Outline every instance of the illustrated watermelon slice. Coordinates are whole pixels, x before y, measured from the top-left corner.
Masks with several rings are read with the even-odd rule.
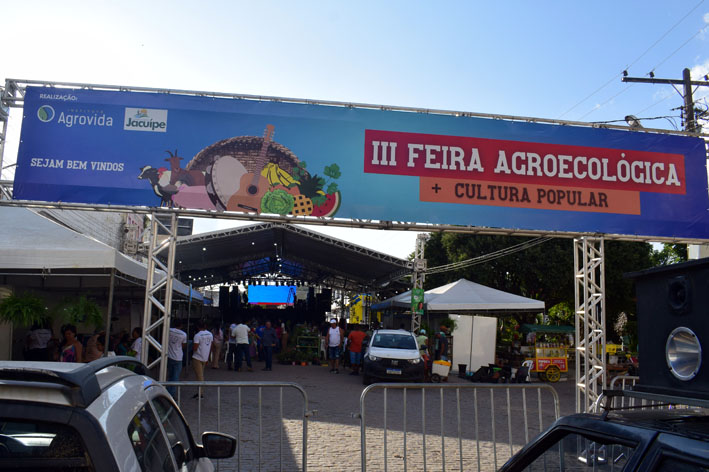
[[[329,217],[334,216],[339,209],[341,202],[341,196],[339,191],[326,195],[326,200],[323,204],[314,206],[312,212],[310,216],[325,217]]]

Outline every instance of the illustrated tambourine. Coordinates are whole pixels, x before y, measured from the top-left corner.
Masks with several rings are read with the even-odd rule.
[[[218,211],[225,211],[229,200],[233,195],[239,191],[241,177],[248,172],[240,160],[232,156],[217,156],[208,166],[206,170],[206,186],[207,194],[214,204]]]

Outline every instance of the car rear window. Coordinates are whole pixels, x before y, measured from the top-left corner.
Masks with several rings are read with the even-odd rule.
[[[95,470],[78,432],[68,425],[50,422],[34,421],[7,421],[0,419],[0,470],[28,470],[91,471]]]
[[[374,347],[398,349],[417,349],[417,344],[415,340],[411,335],[405,334],[388,334],[379,333],[375,334],[371,345]]]

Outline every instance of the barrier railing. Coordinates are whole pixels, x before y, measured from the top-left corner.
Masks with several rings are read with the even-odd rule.
[[[618,400],[616,399],[612,407],[618,409],[629,408],[658,409],[681,409],[692,408],[692,406],[659,400],[655,400],[632,396],[623,396]],[[610,384],[609,390],[631,390],[639,380],[639,376],[622,375],[613,378]],[[601,397],[595,407],[595,411],[600,411],[600,403]]]
[[[217,461],[217,471],[223,466],[229,470],[298,470],[307,471],[307,445],[308,419],[313,413],[308,408],[308,397],[306,391],[298,383],[286,382],[192,381],[162,382],[165,387],[176,387],[175,399],[190,426],[198,425],[191,429],[196,440],[206,430],[214,430],[234,435],[238,441],[234,458]],[[301,449],[300,465],[294,452],[299,445]],[[298,408],[298,402],[291,397],[302,397],[302,408]],[[284,435],[287,437],[289,451],[284,450]],[[302,429],[301,441],[297,440],[299,424]],[[279,454],[274,457],[275,449]]]
[[[380,383],[371,385],[364,390],[360,397],[361,471],[366,472],[369,459],[375,470],[387,471],[391,464],[394,470],[407,471],[410,465],[415,470],[426,470],[435,463],[435,470],[472,470],[475,463],[478,471],[495,469],[559,417],[559,396],[551,386],[539,384],[458,384],[441,385]],[[446,438],[450,441],[455,438],[457,446],[451,452],[446,452]],[[368,451],[381,446],[381,457],[368,457]],[[371,413],[366,415],[367,401],[381,391],[382,396],[370,402]],[[400,448],[391,461],[389,451],[392,444]],[[394,415],[391,419],[389,404],[392,401],[402,409],[394,408]],[[536,390],[536,399],[528,399],[529,393]],[[411,422],[409,416],[415,415],[421,419]],[[504,402],[504,408],[499,410],[500,402]],[[498,446],[506,442],[506,447]],[[449,433],[454,431],[453,439]]]

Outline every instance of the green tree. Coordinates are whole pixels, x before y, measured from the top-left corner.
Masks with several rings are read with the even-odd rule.
[[[426,289],[431,288],[463,278],[504,291],[544,301],[548,308],[561,304],[553,315],[565,320],[574,308],[574,274],[573,243],[571,239],[558,238],[516,253],[462,269],[426,276]],[[653,267],[653,252],[651,244],[640,242],[605,241],[604,245],[607,324],[608,335],[613,336],[612,327],[620,311],[635,314],[635,298],[632,280],[624,278],[623,274]],[[460,234],[456,233],[435,233],[428,241],[425,254],[429,268],[482,256],[523,242],[532,238]],[[523,317],[521,322],[534,322],[532,318]]]
[[[501,290],[535,299],[543,300],[550,306],[563,301],[573,300],[573,245],[570,239],[554,239],[520,252],[457,270],[426,276],[426,288],[431,288],[463,278]],[[501,236],[473,235],[454,233],[438,233],[432,235],[426,246],[425,255],[429,268],[482,256],[533,239],[528,238]]]
[[[661,250],[653,250],[652,258],[653,266],[657,266],[673,264],[687,261],[688,259],[687,245],[683,244],[668,243],[664,243]]]

